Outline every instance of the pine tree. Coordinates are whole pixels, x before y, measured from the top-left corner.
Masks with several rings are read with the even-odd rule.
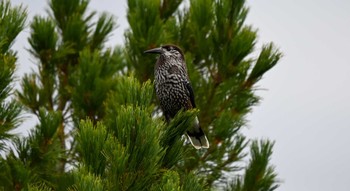
[[[178,171],[185,172],[194,171],[205,180],[206,186],[210,187],[223,182],[227,182],[227,173],[231,174],[243,170],[251,181],[264,182],[272,191],[276,186],[276,176],[269,165],[252,173],[247,173],[259,160],[250,159],[250,164],[246,167],[238,164],[246,157],[244,149],[250,145],[248,140],[240,131],[246,124],[245,116],[260,100],[255,94],[255,85],[269,69],[276,65],[281,56],[281,54],[272,43],[264,45],[261,49],[257,58],[249,55],[254,52],[257,39],[257,31],[250,26],[244,24],[248,11],[244,0],[231,1],[227,0],[214,1],[210,0],[191,0],[188,9],[180,9],[179,6],[182,1],[145,1],[129,0],[128,20],[130,25],[130,30],[126,33],[127,41],[128,64],[132,66],[140,81],[150,78],[153,74],[154,59],[145,58],[141,51],[158,46],[164,42],[176,44],[183,48],[186,55],[187,65],[196,97],[196,104],[200,111],[199,118],[201,125],[208,133],[211,146],[207,151],[197,151],[186,147],[186,157],[177,167]],[[270,158],[271,152],[264,153],[259,150],[266,147],[269,151],[273,144],[269,141],[264,141],[259,144],[252,144],[251,156],[255,153],[258,157]],[[234,175],[237,184],[242,185],[239,190],[246,190],[247,183]],[[252,190],[259,190],[259,186]]]
[[[146,1],[128,0],[128,20],[130,28],[125,34],[126,42],[124,47],[107,48],[105,43],[116,25],[113,17],[106,13],[98,14],[88,10],[89,0],[49,0],[49,16],[36,16],[30,23],[29,51],[37,61],[38,70],[24,76],[21,82],[21,89],[16,92],[18,102],[5,100],[9,97],[17,55],[9,50],[11,43],[24,26],[26,16],[24,8],[12,7],[9,2],[2,2],[0,27],[10,24],[6,31],[1,27],[1,66],[6,69],[1,71],[0,91],[1,115],[0,141],[10,140],[15,147],[0,160],[0,189],[9,190],[191,190],[207,190],[218,189],[244,191],[249,190],[275,190],[278,186],[277,176],[269,162],[274,144],[268,140],[250,140],[240,132],[246,124],[246,116],[260,100],[255,94],[256,84],[268,70],[275,66],[282,55],[272,43],[264,45],[259,52],[255,50],[257,31],[244,23],[248,10],[244,0],[191,0],[188,8],[181,8],[182,0],[152,0]],[[144,50],[169,43],[178,44],[184,51],[198,109],[179,113],[169,124],[165,124],[154,95],[152,82],[155,59],[143,54]],[[211,144],[208,150],[194,150],[182,136],[197,114]],[[10,130],[18,126],[18,117],[23,108],[36,116],[39,122],[32,130],[28,137],[10,139]],[[253,53],[259,54],[254,58]]]

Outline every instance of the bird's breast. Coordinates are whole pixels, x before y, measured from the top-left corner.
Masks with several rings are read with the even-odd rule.
[[[155,83],[155,87],[156,95],[159,101],[160,105],[164,112],[170,114],[173,118],[177,112],[182,108],[187,108],[187,107],[189,100],[187,91],[185,87],[184,88],[184,83],[179,80],[175,80],[167,78],[169,79],[166,80],[162,83]]]
[[[184,92],[186,91],[182,83],[164,83],[157,86],[156,87],[156,94],[163,112],[167,113],[168,114],[172,117],[174,117],[178,111],[182,108],[183,108],[187,109],[188,105],[189,99],[186,93]]]

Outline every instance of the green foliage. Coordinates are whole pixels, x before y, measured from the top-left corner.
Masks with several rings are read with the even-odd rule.
[[[12,92],[12,82],[14,79],[14,75],[16,58],[15,55],[6,52],[2,52],[0,55],[0,151],[6,148],[5,147],[4,141],[12,137],[10,131],[18,126],[20,121],[19,116],[22,108],[19,104],[13,101],[9,101],[8,98]],[[2,44],[0,44],[2,49]]]
[[[246,84],[249,86],[250,86],[255,83],[259,80],[261,79],[262,75],[274,66],[276,65],[280,58],[281,58],[282,54],[276,50],[272,43],[269,44],[264,46],[257,60],[255,65],[252,70],[247,80]]]
[[[195,113],[191,111],[189,113],[188,111],[183,113],[182,112],[178,113],[165,130],[165,132],[161,135],[160,140],[161,145],[165,148],[165,152],[166,152],[162,160],[162,165],[163,167],[171,169],[173,167],[186,156],[183,155],[187,154],[183,151],[183,140],[181,139],[181,135],[183,135],[186,131],[188,127],[192,125],[195,118]]]
[[[30,191],[52,191],[54,190],[42,183],[40,183],[36,185],[30,185],[28,189]]]
[[[113,88],[117,91],[113,92],[113,94],[109,95],[109,99],[107,101],[107,110],[111,115],[115,114],[113,112],[122,105],[131,105],[140,107],[141,109],[145,109],[149,108],[153,110],[152,100],[153,92],[153,87],[150,81],[148,81],[142,84],[136,79],[133,77],[120,77],[115,80],[119,83],[115,83],[115,88]],[[109,117],[106,118],[109,119]]]
[[[269,161],[272,154],[273,143],[267,140],[263,140],[259,141],[255,140],[252,143],[250,152],[251,158],[243,176],[237,178],[233,181],[229,190],[236,191],[247,191],[251,190],[266,191],[272,191],[278,188],[278,180],[276,180],[277,175],[274,171],[274,167],[269,165]]]
[[[19,115],[22,109],[20,105],[14,101],[9,99],[12,93],[12,83],[14,80],[14,73],[16,68],[15,64],[17,60],[16,54],[11,51],[10,48],[13,42],[20,31],[24,28],[24,24],[26,19],[26,12],[24,8],[20,6],[14,7],[11,6],[10,1],[1,1],[0,4],[0,152],[7,148],[5,142],[14,136],[9,132],[16,128],[19,124],[20,120]]]
[[[126,77],[125,79],[121,79],[117,86],[116,90],[126,90],[122,92],[117,91],[112,99],[108,100],[107,105],[112,106],[106,118],[105,124],[109,130],[125,150],[126,158],[123,159],[125,166],[121,167],[124,173],[113,179],[118,183],[112,186],[119,190],[125,190],[130,189],[139,190],[152,184],[153,178],[159,168],[159,164],[162,154],[162,149],[159,144],[159,131],[162,127],[157,120],[153,120],[151,113],[153,111],[148,108],[153,106],[149,104],[153,90],[150,83],[145,83],[141,88],[141,84],[131,77]],[[126,94],[121,96],[120,93]]]
[[[56,48],[58,41],[58,35],[55,31],[55,27],[54,22],[49,19],[36,16],[33,20],[31,24],[32,32],[30,37],[28,40],[32,48],[32,50],[30,50],[31,54],[40,60],[43,64],[43,71],[47,71],[49,73],[53,72],[54,68],[53,64],[50,64],[49,62]]]
[[[173,19],[169,19],[168,24],[163,22],[169,18],[164,16],[171,16],[171,12],[175,10],[179,4],[178,0],[174,4],[174,1],[162,1],[163,3],[161,5],[161,1],[155,0],[148,1],[128,0],[128,7],[127,18],[130,26],[130,30],[125,33],[126,41],[126,47],[127,53],[126,57],[129,68],[135,69],[136,76],[139,80],[143,81],[147,81],[152,76],[153,72],[153,67],[154,59],[144,56],[143,51],[157,46],[169,40],[173,34],[169,33],[165,33],[164,30],[169,27],[171,28],[173,23],[175,24]],[[173,3],[166,3],[171,2]]]
[[[59,161],[62,157],[62,152],[60,149],[59,142],[57,138],[57,129],[59,128],[61,117],[60,113],[52,112],[47,112],[41,108],[39,114],[39,119],[42,123],[36,126],[32,131],[29,137],[20,139],[20,138],[15,139],[14,143],[15,151],[11,151],[7,158],[0,161],[0,165],[4,172],[3,177],[7,174],[8,181],[2,183],[8,191],[17,187],[22,188],[28,188],[29,184],[38,183],[41,181],[53,181],[58,174],[57,172]]]
[[[177,172],[171,171],[167,171],[163,176],[160,183],[161,186],[157,187],[159,188],[152,188],[152,190],[160,190],[158,191],[164,190],[175,191],[179,191],[181,190],[179,184],[180,178]]]
[[[57,130],[57,135],[60,142],[60,149],[68,152],[69,157],[73,157],[75,153],[74,149],[75,145],[75,141],[72,142],[69,149],[67,143],[68,138],[67,133],[71,129],[69,124],[72,120],[74,122],[73,126],[77,126],[81,119],[89,118],[95,122],[101,120],[104,115],[104,103],[115,82],[114,77],[125,65],[121,58],[122,52],[120,48],[117,48],[113,51],[104,47],[104,43],[112,31],[115,27],[115,23],[111,16],[105,13],[98,17],[96,22],[92,21],[96,12],[87,13],[88,1],[62,1],[53,0],[49,2],[50,8],[50,17],[42,17],[36,16],[30,26],[31,30],[31,34],[28,40],[31,46],[30,52],[34,57],[38,59],[38,65],[39,71],[30,74],[26,74],[22,80],[22,90],[17,92],[18,97],[22,104],[31,112],[39,117],[39,108],[44,107],[49,111],[53,111],[61,113],[60,125]],[[60,163],[60,169],[63,173],[69,159],[68,157],[63,157]]]
[[[269,165],[269,161],[272,154],[273,143],[266,141],[259,141],[261,142],[255,141],[252,142],[251,151],[251,156],[250,163],[247,168],[245,173],[244,180],[244,186],[245,186],[244,190],[265,190],[267,191],[274,190],[278,187],[276,184],[276,178],[277,176],[275,172],[273,167]]]
[[[89,9],[89,0],[49,0],[49,17],[37,16],[30,22],[29,51],[37,61],[38,70],[25,75],[21,80],[21,89],[16,92],[19,103],[10,99],[17,55],[9,49],[18,33],[23,29],[27,12],[21,7],[12,7],[8,1],[0,1],[0,149],[4,150],[6,141],[14,136],[9,132],[20,124],[19,115],[22,110],[21,103],[28,112],[36,115],[38,122],[27,137],[14,137],[11,143],[15,146],[0,159],[0,190],[179,190],[206,190],[221,189],[241,191],[256,190],[275,190],[279,184],[274,168],[269,163],[272,153],[273,142],[267,141],[251,141],[240,132],[246,124],[246,116],[261,99],[255,94],[255,86],[267,71],[274,67],[282,56],[278,49],[271,42],[256,49],[257,30],[244,24],[248,11],[244,0],[190,0],[189,7],[181,8],[182,0],[128,0],[127,18],[130,27],[125,33],[125,46],[109,48],[104,45],[116,25],[113,17],[106,13],[99,14]],[[184,51],[189,74],[195,94],[197,109],[179,112],[169,124],[165,123],[156,102],[152,82],[155,58],[142,53],[145,50],[169,43],[178,44]],[[197,115],[210,143],[210,149],[194,150],[183,135]],[[243,163],[251,157],[248,163]]]
[[[120,57],[118,50],[112,53],[108,51],[104,53],[97,51],[92,52],[88,49],[84,49],[80,54],[79,59],[79,66],[74,73],[72,77],[72,84],[74,88],[71,89],[72,95],[72,105],[75,113],[74,117],[79,119],[75,121],[88,117],[95,122],[103,118],[104,114],[104,110],[103,103],[107,98],[107,94],[111,91],[115,83],[114,76],[118,71],[122,67],[116,63],[113,62]]]
[[[1,171],[0,176],[1,176],[0,181],[1,185],[0,188],[3,190],[12,190],[26,188],[29,183],[32,182],[36,182],[37,178],[37,177],[34,172],[30,171],[32,170],[22,162],[14,158],[14,154],[12,151],[9,156],[5,159],[1,158],[0,161],[0,167]]]
[[[0,30],[1,48],[0,50],[2,54],[3,54],[8,51],[17,35],[23,30],[26,19],[27,13],[25,9],[21,6],[18,6],[12,7],[10,1],[6,0],[4,0],[0,2]]]
[[[108,144],[104,143],[107,142],[109,137],[106,128],[101,124],[99,122],[95,128],[91,122],[92,121],[81,121],[79,129],[79,134],[77,135],[77,139],[78,143],[77,150],[82,160],[82,162],[87,170],[92,173],[100,176],[104,175],[104,172],[107,165],[106,159],[102,151],[106,150]]]
[[[181,136],[189,125],[191,124],[195,116],[195,112],[188,112],[180,113],[170,125],[166,128],[164,123],[152,117],[152,106],[151,102],[153,89],[152,85],[148,82],[141,85],[134,77],[120,77],[116,87],[117,90],[124,90],[122,96],[116,91],[105,104],[109,107],[104,123],[99,122],[96,126],[90,121],[84,121],[80,122],[79,131],[76,138],[77,142],[78,160],[83,168],[94,175],[103,178],[106,182],[106,189],[111,190],[153,190],[170,188],[175,185],[179,188],[186,185],[180,181],[179,173],[166,170],[176,167],[174,166],[183,160],[183,143],[181,140]],[[196,183],[196,179],[191,176],[185,176],[184,180]],[[177,178],[168,181],[169,174],[176,174]],[[202,190],[202,187],[197,183],[198,190]]]
[[[88,191],[103,191],[105,190],[105,186],[103,185],[103,181],[99,177],[92,174],[83,169],[80,169],[80,170],[73,173],[74,181],[76,183],[67,190],[72,191],[83,191],[81,190]]]

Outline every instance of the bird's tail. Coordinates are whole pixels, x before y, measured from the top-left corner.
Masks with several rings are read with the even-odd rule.
[[[189,139],[189,140],[193,146],[197,149],[205,148],[209,148],[209,143],[207,138],[205,134],[201,128],[199,124],[198,118],[196,117],[195,123],[193,128],[187,131],[187,135]]]

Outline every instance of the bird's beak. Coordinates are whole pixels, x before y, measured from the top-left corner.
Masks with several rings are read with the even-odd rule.
[[[153,49],[152,49],[144,51],[144,53],[149,53],[158,54],[162,54],[163,52],[162,48],[155,48]]]

